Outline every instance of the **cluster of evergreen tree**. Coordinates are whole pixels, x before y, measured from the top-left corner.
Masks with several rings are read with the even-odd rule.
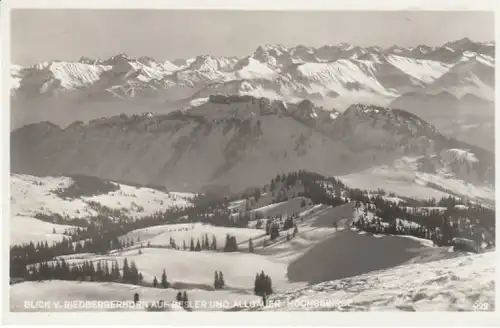
[[[181,222],[183,217],[187,214],[190,209],[178,206],[172,206],[165,210],[155,212],[149,215],[143,216],[140,221],[133,219],[128,213],[121,211],[114,211],[114,210],[95,202],[89,202],[89,205],[99,214],[86,218],[74,218],[54,213],[46,214],[38,213],[34,216],[40,220],[52,223],[65,225],[69,224],[80,227],[72,230],[77,233],[67,233],[74,237],[78,236],[82,239],[89,239],[98,234],[108,233],[117,236],[124,235],[129,232],[135,230],[158,225]]]
[[[109,181],[101,179],[96,177],[77,174],[70,175],[73,181],[71,185],[65,188],[61,188],[55,191],[58,196],[62,198],[78,198],[82,196],[90,196],[104,194],[115,191],[119,190],[120,186]]]
[[[283,222],[282,216],[277,216],[271,219],[268,218],[266,225],[266,235],[269,235],[271,241],[275,239],[280,236],[280,231],[286,231],[293,228],[294,229],[293,234],[294,238],[298,231],[297,223],[296,225],[295,221],[298,216],[298,213],[294,213],[290,216],[288,216]],[[287,239],[290,240],[290,235],[291,234],[287,233]]]
[[[73,254],[87,253],[104,254],[115,249],[121,249],[134,245],[133,240],[129,239],[120,241],[116,235],[112,237],[108,234],[100,235],[96,235],[89,239],[82,240],[79,235],[72,234],[69,238],[65,237],[60,241],[53,242],[50,246],[47,241],[43,242],[37,242],[36,246],[33,242],[17,245],[13,245],[10,249],[10,256],[11,272],[15,272],[19,268],[33,263],[37,263],[50,260],[56,257]],[[81,229],[82,234],[85,230]]]
[[[156,276],[154,276],[153,282],[153,286],[154,288],[158,287],[165,288],[163,289],[168,288],[170,287],[170,283],[168,282],[166,272],[164,268],[162,272],[160,286],[158,286],[158,281]]]
[[[457,237],[462,238],[467,238],[473,240],[478,244],[485,242],[491,247],[495,245],[495,232],[494,211],[478,206],[473,206],[466,209],[449,208],[444,211],[437,210],[425,211],[418,211],[418,209],[402,207],[394,203],[390,204],[386,201],[377,197],[375,204],[363,204],[357,201],[355,206],[359,208],[363,207],[363,213],[360,219],[352,223],[359,229],[373,233],[410,235],[431,240],[438,246],[450,246],[453,238]],[[368,219],[368,211],[373,211],[377,218],[373,220]],[[404,217],[404,221],[400,220]]]
[[[225,282],[223,273],[220,271],[215,271],[214,276],[214,287],[216,290],[221,289],[223,289],[225,286]]]
[[[294,228],[295,224],[294,216],[288,216],[285,220],[282,229],[284,231]]]
[[[140,273],[134,261],[129,264],[126,258],[121,271],[116,261],[112,262],[110,269],[108,261],[98,261],[95,266],[93,261],[85,261],[82,263],[72,265],[67,263],[64,259],[48,262],[46,261],[25,267],[23,274],[19,276],[27,280],[36,280],[34,281],[49,280],[94,281],[99,282],[116,282],[133,284],[138,285],[142,283],[143,279],[142,273]]]
[[[187,309],[189,306],[189,299],[186,291],[183,292],[179,291],[176,296],[176,302],[178,302],[183,308]]]
[[[272,281],[270,277],[262,271],[261,270],[261,274],[257,273],[256,276],[254,284],[254,291],[255,295],[262,296],[269,295],[273,293],[272,285]]]
[[[464,237],[494,245],[495,241],[495,211],[472,203],[468,200],[452,196],[446,196],[439,199],[418,200],[401,197],[404,201],[397,203],[390,201],[383,197],[387,193],[380,189],[374,192],[349,188],[336,178],[327,178],[319,174],[305,171],[299,171],[286,174],[281,174],[271,180],[270,189],[275,191],[278,184],[285,188],[295,185],[303,186],[303,191],[299,195],[310,199],[316,204],[324,204],[334,206],[342,205],[350,201],[356,201],[359,207],[360,203],[368,204],[380,219],[380,224],[376,221],[369,224],[361,220],[355,224],[361,229],[379,233],[406,234],[433,240],[437,245],[449,245],[453,237]],[[407,221],[416,223],[418,225],[404,225],[396,218],[403,218]],[[417,208],[434,206],[445,207],[445,212],[438,208],[428,210]],[[268,223],[266,230],[267,234],[271,235],[272,223]],[[462,205],[467,208],[457,208],[457,205]],[[276,238],[276,230],[271,236]],[[389,225],[381,224],[381,222],[389,223]]]
[[[183,241],[183,244],[182,249],[184,250],[195,251],[210,250],[214,250],[214,251],[218,250],[217,246],[217,242],[215,234],[212,234],[212,236],[211,241],[207,233],[206,233],[201,237],[201,242],[199,237],[195,243],[195,241],[193,237],[191,237],[189,246],[186,245],[185,241]]]
[[[249,241],[248,248],[249,253],[253,253],[254,252],[254,248],[253,241],[250,237]]]
[[[236,239],[236,237],[229,234],[226,234],[226,239],[224,248],[224,252],[234,252],[238,251],[238,245]]]

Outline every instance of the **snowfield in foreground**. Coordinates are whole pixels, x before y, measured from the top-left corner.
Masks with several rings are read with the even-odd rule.
[[[249,290],[230,290],[208,291],[196,289],[188,290],[190,302],[223,300],[227,304],[252,304],[252,310],[281,311],[294,310],[339,311],[457,311],[494,310],[495,251],[483,254],[459,256],[455,258],[431,262],[403,265],[389,269],[281,292],[271,297],[268,306],[264,308],[255,306],[259,299]],[[43,282],[27,282],[10,285],[10,311],[102,311],[107,309],[82,307],[74,309],[53,308],[58,301],[60,306],[66,301],[132,301],[134,293],[138,292],[141,301],[149,303],[160,300],[173,301],[178,290],[152,288],[114,283],[104,283],[61,281],[47,281]],[[26,309],[25,304],[27,294],[30,300],[45,301],[54,301],[47,303],[51,308]],[[213,305],[192,309],[204,311],[228,309],[225,304]]]
[[[188,206],[194,194],[172,192],[166,193],[154,189],[142,187],[138,188],[122,184],[111,183],[120,187],[118,190],[103,194],[88,197],[84,196],[77,198],[62,198],[57,194],[57,190],[69,188],[75,181],[69,177],[40,177],[17,174],[12,174],[10,179],[11,187],[11,215],[32,216],[38,213],[66,215],[72,218],[83,218],[98,214],[96,210],[90,206],[88,202],[95,202],[112,209],[124,211],[133,218],[138,218],[150,215],[158,211],[163,211],[175,206]]]
[[[417,264],[404,265],[385,270],[338,280],[326,282],[278,294],[270,298],[270,305],[264,309],[269,311],[304,310],[373,311],[399,310],[404,311],[472,311],[480,309],[494,311],[495,275],[495,252],[489,252],[484,254],[460,256],[456,258]]]
[[[28,311],[41,312],[88,311],[104,311],[137,310],[144,311],[144,309],[132,309],[128,307],[124,309],[108,309],[98,306],[79,306],[75,308],[65,307],[65,301],[118,301],[123,302],[132,301],[134,293],[138,293],[141,301],[150,304],[154,301],[164,300],[170,303],[174,301],[178,290],[143,287],[125,284],[107,282],[103,283],[66,281],[46,281],[42,282],[28,282],[11,285],[10,290],[10,310],[14,312],[24,312]],[[249,301],[258,301],[260,297],[247,293],[221,290],[217,291],[208,291],[196,289],[187,291],[189,299],[195,302],[205,301],[212,302],[197,310],[211,311],[224,309],[224,304],[219,300],[223,300],[230,304]],[[48,301],[47,308],[31,309],[24,305],[27,299],[35,301]],[[183,310],[181,309],[166,309],[170,310]]]

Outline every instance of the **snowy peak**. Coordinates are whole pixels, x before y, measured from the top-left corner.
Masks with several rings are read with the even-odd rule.
[[[188,69],[201,71],[212,72],[225,69],[230,67],[235,61],[234,59],[230,59],[223,57],[216,57],[209,55],[200,55],[195,58],[193,62],[189,65]]]
[[[277,72],[275,71],[267,64],[257,60],[252,57],[247,57],[239,61],[238,61],[234,67],[235,69],[235,73],[236,77],[243,79],[258,79],[263,78],[272,79],[277,76]]]

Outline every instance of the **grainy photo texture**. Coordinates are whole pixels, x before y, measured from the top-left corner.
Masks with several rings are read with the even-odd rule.
[[[495,201],[494,119],[495,55],[493,12],[437,11],[228,11],[178,10],[18,9],[11,11],[10,119],[10,308],[11,312],[117,311],[494,311]]]

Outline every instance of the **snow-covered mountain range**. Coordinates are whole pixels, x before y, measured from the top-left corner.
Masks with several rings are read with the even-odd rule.
[[[436,47],[421,45],[412,48],[394,47],[383,49],[379,47],[360,47],[347,44],[331,45],[316,48],[300,45],[290,48],[279,45],[260,46],[252,53],[241,58],[203,55],[183,60],[160,61],[147,57],[132,58],[123,53],[107,59],[91,59],[83,57],[77,62],[54,61],[35,64],[29,67],[11,66],[13,100],[19,100],[25,106],[35,98],[37,102],[47,98],[62,98],[74,106],[81,103],[134,99],[153,99],[157,110],[190,106],[189,101],[196,101],[214,93],[249,95],[292,101],[308,99],[326,107],[332,107],[342,111],[355,101],[384,105],[409,92],[432,94],[446,91],[458,98],[471,94],[489,101],[494,97],[494,43],[478,43],[465,38]]]
[[[309,100],[329,110],[343,111],[354,103],[366,103],[404,109],[420,116],[446,134],[493,151],[494,83],[494,42],[479,43],[466,38],[438,46],[421,45],[411,48],[397,47],[360,47],[347,44],[327,45],[320,47],[269,45],[258,47],[254,52],[242,57],[219,57],[206,54],[190,58],[171,61],[143,57],[135,58],[120,54],[107,59],[81,58],[78,62],[54,61],[40,63],[27,67],[11,65],[11,129],[46,120],[66,127],[75,121],[87,122],[93,119],[118,115],[124,113],[131,115],[144,112],[165,113],[202,104],[213,94],[243,95],[295,102]]]

